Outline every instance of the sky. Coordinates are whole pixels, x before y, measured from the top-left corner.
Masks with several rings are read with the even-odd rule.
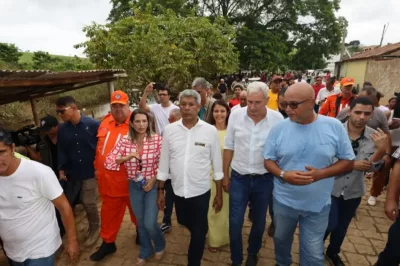
[[[59,55],[74,55],[83,56],[83,49],[77,50],[72,46],[86,40],[82,27],[89,25],[93,22],[101,24],[105,23],[111,8],[110,0],[0,0],[0,42],[14,43],[23,51],[36,51],[40,50]],[[384,24],[390,23],[383,44],[400,42],[400,17],[398,13],[400,6],[400,0],[341,0],[341,8],[338,12],[338,16],[344,16],[349,22],[347,42],[358,40],[364,45],[374,45],[379,44]]]

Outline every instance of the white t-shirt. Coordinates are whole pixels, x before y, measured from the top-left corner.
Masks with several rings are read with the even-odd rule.
[[[52,169],[44,165],[34,161],[21,159],[20,164],[15,172],[9,176],[0,176],[0,185],[1,189],[0,204],[0,236],[3,241],[5,250],[10,259],[17,262],[23,262],[27,259],[35,259],[48,257],[55,253],[62,243],[59,229],[56,218],[54,206],[51,201],[62,195],[62,189]]]
[[[240,105],[241,104],[239,104],[235,105],[235,106],[231,108],[231,112],[232,112],[237,109],[242,108]]]
[[[156,133],[159,135],[161,135],[165,127],[165,126],[169,124],[169,120],[168,120],[170,113],[171,110],[175,109],[179,109],[179,107],[171,103],[170,102],[170,106],[165,108],[160,105],[162,104],[153,104],[149,106],[151,112],[155,119],[155,123]]]
[[[381,105],[377,108],[380,110],[385,113],[391,110],[387,107],[382,105]]]

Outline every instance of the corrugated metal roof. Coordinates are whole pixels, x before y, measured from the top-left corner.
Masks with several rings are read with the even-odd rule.
[[[351,61],[362,60],[379,57],[381,56],[395,52],[398,50],[400,50],[400,42],[398,43],[388,45],[378,48],[373,49],[368,51],[359,53],[348,59],[342,61]]]
[[[120,77],[127,77],[124,69],[106,69],[104,70],[70,71],[62,72],[52,72],[45,70],[0,70],[0,105],[10,103],[16,101],[23,101],[35,98],[42,97],[67,91],[82,88],[115,80]]]

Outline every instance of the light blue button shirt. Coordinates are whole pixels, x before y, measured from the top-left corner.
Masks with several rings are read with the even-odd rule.
[[[264,159],[269,160],[276,161],[279,167],[285,171],[306,171],[305,166],[310,166],[318,169],[325,168],[333,164],[336,158],[346,160],[354,160],[355,156],[348,136],[342,124],[336,119],[319,115],[317,119],[311,124],[304,125],[293,122],[289,119],[284,120],[275,126],[270,132],[267,138],[264,149]],[[276,200],[285,205],[300,210],[314,212],[320,212],[326,205],[330,204],[331,194],[334,182],[334,177],[323,179],[309,185],[302,186],[292,185],[287,183],[283,184],[276,177],[274,180],[274,188],[273,195]]]

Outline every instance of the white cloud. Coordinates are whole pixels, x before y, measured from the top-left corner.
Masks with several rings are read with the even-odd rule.
[[[349,21],[348,34],[346,41],[347,42],[354,40],[358,40],[365,45],[379,45],[383,28],[383,25],[388,23],[390,24],[384,39],[383,44],[400,42],[400,36],[399,32],[400,28],[400,15],[399,17],[400,4],[400,0],[341,0],[341,8],[338,13],[341,16],[343,16]]]
[[[33,51],[42,50],[47,51],[53,54],[82,56],[82,50],[73,49],[73,45],[85,41],[85,36],[81,29],[92,22],[105,23],[111,8],[110,0],[10,0],[0,0],[0,33],[0,42],[15,43],[20,49]],[[398,33],[400,28],[400,17],[397,13],[400,9],[400,0],[342,0],[338,15],[345,16],[349,23],[347,42],[358,39],[362,44],[368,45],[379,44],[381,36],[383,25],[389,21],[390,25],[385,37],[384,44],[400,42],[400,37]]]
[[[110,0],[61,0],[57,1],[51,0],[15,0],[11,1],[1,0],[0,17],[0,42],[15,43],[20,49],[24,51],[28,50],[32,51],[43,50],[53,54],[64,55],[75,55],[82,56],[82,50],[75,49],[72,45],[85,41],[86,37],[82,30],[84,26],[92,23],[93,21],[99,23],[105,23],[111,8]]]

